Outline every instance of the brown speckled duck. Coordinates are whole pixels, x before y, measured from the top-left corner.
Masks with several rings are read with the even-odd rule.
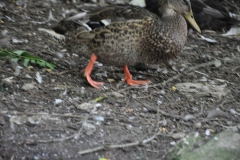
[[[126,5],[113,5],[105,7],[89,12],[86,16],[92,21],[99,21],[103,19],[111,19],[112,23],[108,25],[97,28],[91,31],[87,30],[81,31],[78,29],[74,30],[70,29],[65,34],[65,44],[67,49],[72,52],[77,53],[82,56],[90,58],[90,61],[84,71],[84,75],[89,83],[91,85],[96,88],[100,88],[104,84],[101,82],[97,82],[91,79],[90,75],[92,71],[94,63],[97,60],[102,63],[110,65],[123,66],[125,78],[123,79],[130,85],[145,85],[151,82],[150,80],[133,80],[127,66],[136,64],[137,63],[143,63],[154,64],[174,58],[180,53],[187,39],[187,24],[185,19],[199,32],[201,32],[193,17],[191,7],[190,0],[158,0],[159,8],[159,16],[141,7]]]

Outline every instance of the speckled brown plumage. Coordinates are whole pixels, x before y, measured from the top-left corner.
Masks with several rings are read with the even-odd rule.
[[[74,33],[74,32],[67,34],[66,39],[66,44],[67,48],[73,52],[82,54],[86,57],[90,57],[93,52],[97,55],[99,61],[105,64],[116,65],[120,66],[127,65],[133,65],[138,62],[151,63],[157,63],[161,61],[165,61],[175,57],[181,50],[184,45],[186,40],[187,32],[185,29],[179,29],[177,33],[174,29],[166,35],[159,33],[160,31],[167,32],[166,28],[162,27],[162,28],[154,22],[152,18],[148,17],[144,19],[139,21],[132,21],[116,23],[95,30],[90,32],[86,31],[87,32]],[[77,43],[81,45],[72,45]],[[182,21],[183,24],[187,22]]]
[[[95,21],[99,21],[103,19],[111,19],[112,23],[106,26],[100,27],[91,31],[76,29],[78,30],[70,29],[66,34],[65,44],[68,50],[72,52],[77,53],[85,57],[89,57],[93,54],[95,55],[91,57],[91,66],[86,76],[90,84],[93,83],[92,86],[99,88],[99,86],[94,84],[95,82],[91,80],[90,75],[93,64],[96,59],[105,64],[120,66],[124,66],[125,75],[125,79],[131,78],[130,73],[127,77],[126,75],[128,71],[126,65],[134,65],[137,63],[158,63],[162,61],[167,61],[172,58],[176,57],[177,54],[180,53],[187,39],[187,25],[184,16],[186,17],[200,33],[200,31],[191,14],[190,0],[159,0],[159,16],[145,9],[136,6],[114,5],[100,8],[87,14],[90,20]],[[133,84],[141,84],[141,82],[137,82]],[[133,83],[127,82],[131,85]]]
[[[96,54],[99,61],[105,64],[116,65],[120,66],[125,65],[133,65],[138,62],[149,63],[157,63],[161,61],[166,61],[176,56],[182,49],[186,41],[187,33],[187,27],[186,22],[182,16],[176,13],[172,16],[167,16],[162,18],[142,8],[133,6],[113,5],[115,6],[110,6],[99,9],[89,14],[90,20],[99,21],[99,20],[108,18],[112,19],[120,17],[131,20],[116,22],[109,25],[92,30],[94,31],[72,32],[67,33],[66,38],[66,45],[69,50],[76,53],[80,53],[86,57],[90,57],[92,53]]]

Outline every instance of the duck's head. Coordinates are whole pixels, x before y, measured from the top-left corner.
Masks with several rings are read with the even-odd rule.
[[[159,2],[160,6],[164,6],[164,4],[168,8],[175,11],[176,12],[184,17],[197,32],[201,33],[201,31],[194,18],[193,13],[191,7],[191,5],[190,0],[159,0]]]

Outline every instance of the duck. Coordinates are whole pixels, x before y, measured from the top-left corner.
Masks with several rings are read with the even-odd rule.
[[[229,29],[231,26],[236,25],[240,25],[240,19],[236,18],[235,14],[234,14],[230,12],[222,5],[218,3],[214,0],[191,0],[191,5],[194,16],[195,19],[201,30],[207,29],[216,30],[221,30],[225,28]],[[159,7],[158,0],[131,0],[130,4],[139,6],[144,7],[148,10],[156,14],[158,14],[158,9]]]
[[[197,22],[200,28],[202,29],[221,30],[225,28],[228,29],[232,26],[235,25],[240,25],[240,19],[236,18],[233,13],[229,12],[224,6],[214,0],[192,0],[192,9]]]
[[[187,40],[187,21],[197,32],[202,33],[194,18],[191,7],[190,0],[158,0],[157,3],[159,4],[158,15],[146,9],[141,7],[129,5],[111,5],[98,8],[85,14],[84,17],[94,22],[98,22],[104,19],[110,19],[111,23],[107,25],[101,26],[91,30],[91,28],[83,26],[68,19],[62,21],[52,29],[56,32],[60,30],[64,37],[62,39],[66,48],[71,52],[78,53],[79,55],[90,59],[88,64],[84,70],[84,76],[88,82],[92,87],[100,89],[103,85],[103,82],[94,81],[91,77],[91,73],[96,60],[104,64],[124,67],[123,68],[124,74],[124,80],[129,86],[138,85],[146,85],[152,82],[149,80],[134,80],[129,71],[128,66],[132,66],[138,63],[157,64],[161,62],[165,62],[176,57],[182,50]]]

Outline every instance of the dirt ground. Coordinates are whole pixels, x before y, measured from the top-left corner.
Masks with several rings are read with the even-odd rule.
[[[218,43],[210,43],[203,40],[194,32],[189,33],[187,44],[179,57],[171,62],[172,69],[167,68],[164,64],[152,66],[140,71],[131,66],[130,71],[135,79],[150,79],[153,83],[146,87],[129,87],[126,83],[122,83],[123,73],[122,68],[97,63],[92,74],[92,79],[104,82],[104,86],[101,90],[95,89],[86,83],[81,71],[89,61],[79,56],[75,53],[70,53],[62,46],[37,29],[40,28],[50,28],[58,23],[53,19],[46,23],[36,23],[47,21],[50,9],[56,20],[62,20],[66,10],[74,9],[74,5],[52,0],[45,0],[36,2],[32,0],[15,2],[4,0],[0,2],[0,17],[6,17],[0,25],[1,33],[0,42],[2,49],[24,50],[47,61],[52,62],[58,67],[51,71],[34,65],[26,68],[21,62],[15,64],[7,60],[0,60],[0,159],[78,159],[90,160],[104,158],[113,160],[126,159],[139,159],[143,160],[162,159],[178,140],[191,133],[197,132],[204,138],[208,139],[222,131],[240,124],[240,36],[224,37],[220,35],[224,32],[203,31],[204,36],[215,39]],[[43,79],[41,84],[35,79],[38,71]],[[17,65],[22,67],[19,74],[15,74]],[[31,88],[24,88],[26,85]],[[96,98],[100,99],[95,103]]]

